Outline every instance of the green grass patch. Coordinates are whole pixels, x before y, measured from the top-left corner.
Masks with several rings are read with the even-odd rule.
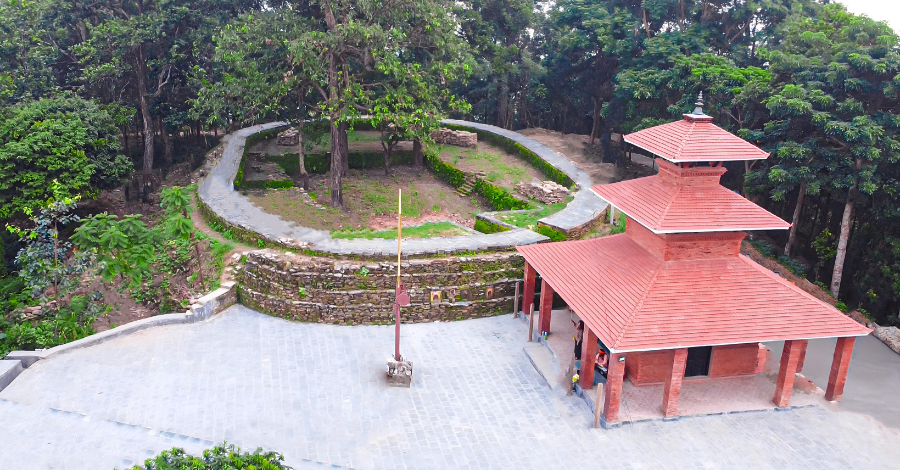
[[[419,226],[404,228],[402,231],[403,238],[426,238],[446,236],[454,236],[469,235],[469,233],[454,224],[447,222],[429,222]],[[331,231],[332,238],[343,239],[396,239],[397,235],[396,229],[375,231],[370,229],[362,229],[358,230],[351,230]]]
[[[570,197],[564,202],[547,205],[537,210],[526,212],[506,214],[498,216],[502,221],[518,227],[527,228],[536,226],[539,219],[543,218],[556,213],[565,208],[566,205],[574,198]]]

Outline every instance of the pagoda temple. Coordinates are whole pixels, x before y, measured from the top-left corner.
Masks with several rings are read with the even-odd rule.
[[[656,175],[592,188],[600,197],[626,216],[626,233],[587,240],[538,244],[516,247],[525,259],[525,299],[534,299],[536,278],[540,275],[539,331],[549,333],[553,293],[557,293],[585,323],[579,386],[588,390],[594,385],[594,359],[599,346],[609,352],[609,364],[603,399],[601,420],[604,428],[618,421],[623,382],[626,378],[636,385],[664,383],[661,410],[665,417],[677,416],[679,395],[684,377],[717,377],[745,376],[756,373],[761,342],[785,341],[773,398],[776,407],[789,407],[796,372],[801,371],[809,338],[838,338],[825,396],[827,400],[840,401],[855,339],[871,331],[825,302],[819,300],[739,252],[747,231],[790,229],[790,224],[720,184],[724,161],[765,160],[769,154],[712,123],[712,118],[702,111],[702,98],[696,109],[681,120],[626,135],[624,141],[656,156],[659,171]]]

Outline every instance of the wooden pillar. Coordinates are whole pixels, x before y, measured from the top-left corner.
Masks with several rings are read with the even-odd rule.
[[[579,374],[579,384],[582,389],[587,390],[592,388],[594,380],[596,355],[598,350],[598,339],[595,333],[585,324],[582,344],[581,367]]]
[[[855,337],[839,337],[837,340],[825,396],[828,401],[840,401],[841,399],[847,375],[855,341]]]
[[[779,374],[777,379],[775,395],[773,401],[779,407],[785,407],[789,406],[795,378],[796,367],[800,358],[800,353],[807,343],[807,340],[788,340],[785,341],[780,364]]]
[[[534,304],[536,273],[535,269],[525,260],[524,277],[524,290],[522,306],[523,312],[528,312],[529,306]]]
[[[803,369],[808,346],[808,341],[805,341],[801,349],[796,370],[796,373],[802,373]]]
[[[677,416],[678,412],[678,404],[680,396],[680,391],[684,375],[688,351],[687,347],[673,350],[672,359],[669,372],[666,376],[664,388],[663,392],[662,411],[665,417],[670,417]]]
[[[542,278],[542,288],[540,298],[540,327],[539,334],[548,333],[550,332],[551,317],[553,294],[554,292],[552,287]]]
[[[607,425],[619,421],[619,412],[623,383],[625,372],[625,362],[619,360],[625,356],[622,354],[610,354],[606,388],[604,395],[603,412],[604,419]]]

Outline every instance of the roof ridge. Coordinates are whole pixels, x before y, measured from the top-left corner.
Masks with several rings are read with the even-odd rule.
[[[674,202],[684,187],[683,185],[671,183],[677,188],[673,191],[671,196],[667,203],[666,207],[659,219],[659,226],[661,230],[664,225],[664,221],[668,213],[671,209],[674,204]],[[663,183],[667,183],[666,181],[662,181]]]
[[[679,159],[687,142],[693,133],[696,122],[686,121],[689,123],[689,127],[682,137],[681,141],[679,145],[675,154],[675,159]]]
[[[659,275],[665,268],[668,262],[664,261],[661,261],[659,266],[655,272],[644,290],[640,299],[633,309],[630,316],[620,331],[614,342],[613,349],[617,349],[620,341],[630,325],[636,317],[638,312],[642,307],[646,298],[651,290],[651,288],[656,281]]]

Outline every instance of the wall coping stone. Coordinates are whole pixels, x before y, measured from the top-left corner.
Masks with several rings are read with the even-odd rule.
[[[0,392],[7,386],[24,370],[21,361],[17,360],[0,360]]]
[[[258,234],[266,240],[290,248],[309,248],[319,252],[341,255],[357,255],[391,257],[397,254],[397,240],[373,239],[334,239],[328,231],[309,228],[261,211],[245,196],[234,190],[233,180],[237,173],[248,137],[259,132],[289,126],[287,122],[273,122],[244,128],[224,137],[223,156],[199,185],[198,192],[201,202],[214,214],[226,223]],[[520,144],[564,173],[576,183],[579,189],[565,209],[541,220],[547,225],[564,230],[580,227],[599,217],[607,207],[590,189],[593,183],[589,176],[570,160],[535,140],[514,132],[494,126],[459,120],[443,120],[442,123],[473,128],[492,133]],[[486,234],[404,240],[403,249],[406,253],[417,255],[510,249],[517,245],[525,245],[549,241],[548,237],[527,229],[516,227],[508,231]]]

